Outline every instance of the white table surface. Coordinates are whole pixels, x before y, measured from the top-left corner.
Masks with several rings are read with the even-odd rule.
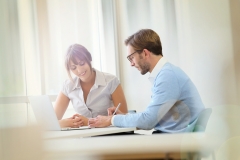
[[[204,133],[182,133],[180,134],[168,134],[146,135],[136,135],[112,136],[94,137],[86,138],[74,139],[48,140],[44,142],[45,150],[49,153],[56,153],[54,154],[63,153],[73,153],[95,155],[129,155],[127,154],[136,155],[149,155],[159,153],[186,153],[190,152],[207,153],[211,153],[219,144],[218,138],[214,136],[205,135]]]
[[[135,127],[129,128],[122,128],[110,126],[111,127],[103,128],[94,128],[81,130],[77,130],[61,131],[44,131],[43,134],[43,139],[51,139],[68,138],[76,138],[87,137],[103,135],[116,133],[127,132],[133,131],[137,129]]]

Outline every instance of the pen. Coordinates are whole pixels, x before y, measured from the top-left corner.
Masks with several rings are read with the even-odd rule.
[[[115,115],[117,111],[121,104],[122,103],[119,103],[114,112],[113,115]]]

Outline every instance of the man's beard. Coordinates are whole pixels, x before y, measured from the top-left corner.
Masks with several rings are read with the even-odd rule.
[[[140,70],[141,68],[141,74],[144,75],[148,72],[149,72],[150,68],[150,64],[146,62],[140,61],[139,60],[139,65],[138,63]],[[140,55],[140,59],[143,59],[141,57]]]

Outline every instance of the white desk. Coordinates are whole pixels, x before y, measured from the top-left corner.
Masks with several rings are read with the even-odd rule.
[[[77,130],[61,131],[45,131],[43,134],[43,138],[46,139],[51,139],[68,138],[74,138],[87,137],[103,135],[116,133],[127,132],[133,131],[137,129],[135,127],[131,128],[121,128],[110,126],[111,127],[103,128],[94,128],[81,130]]]
[[[138,135],[116,136],[112,136],[96,137],[76,139],[47,140],[44,142],[45,148],[47,155],[55,155],[59,156],[67,154],[72,154],[81,156],[81,154],[89,154],[89,156],[94,155],[103,159],[136,159],[163,158],[179,158],[179,157],[183,158],[190,155],[187,153],[193,153],[206,154],[210,153],[221,143],[216,136],[208,136],[203,133],[183,133],[181,134],[169,134],[145,135]]]

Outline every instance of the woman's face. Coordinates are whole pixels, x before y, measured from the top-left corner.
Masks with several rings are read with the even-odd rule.
[[[76,59],[78,60],[76,60],[77,64],[74,64],[71,60],[69,63],[69,67],[73,74],[74,74],[82,80],[80,81],[87,82],[91,80],[91,78],[92,70],[88,64],[87,62],[80,60]]]

